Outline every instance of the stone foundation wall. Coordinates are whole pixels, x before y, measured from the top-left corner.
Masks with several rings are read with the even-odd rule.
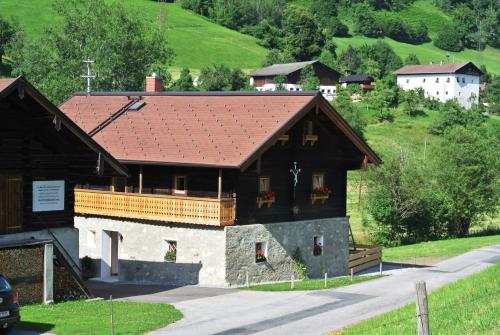
[[[231,286],[245,284],[247,271],[250,283],[257,283],[289,280],[294,270],[293,254],[298,252],[306,265],[311,278],[322,277],[326,271],[329,276],[348,275],[348,217],[324,219],[266,224],[260,224],[226,227],[226,282]],[[267,262],[256,263],[255,258],[256,242],[267,242]],[[313,236],[322,236],[324,245],[322,255],[313,256]]]
[[[75,217],[75,225],[80,231],[80,257],[88,256],[94,260],[92,268],[98,270],[94,275],[104,278],[110,277],[110,273],[101,273],[101,263],[110,261],[103,258],[103,245],[106,246],[107,232],[116,231],[120,234],[118,251],[119,263],[119,279],[131,282],[146,282],[181,285],[188,284],[199,284],[207,286],[220,286],[224,284],[225,276],[225,233],[223,228],[185,225],[169,225],[162,223],[132,221],[94,217]],[[177,241],[177,258],[175,263],[165,261],[164,257],[167,250],[167,241]]]
[[[44,251],[44,244],[25,247],[17,247],[0,249],[0,272],[19,293],[19,302],[23,305],[43,302],[43,273]]]

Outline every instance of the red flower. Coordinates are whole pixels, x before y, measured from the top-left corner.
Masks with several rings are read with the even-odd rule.
[[[275,196],[275,193],[273,191],[269,190],[265,191],[263,191],[260,193],[260,197],[265,200],[273,200]]]
[[[331,191],[328,187],[324,186],[318,188],[315,188],[313,191],[314,194],[317,195],[328,195],[332,192]]]

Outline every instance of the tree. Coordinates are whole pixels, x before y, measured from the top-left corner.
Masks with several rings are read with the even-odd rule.
[[[484,121],[481,108],[477,106],[468,110],[459,105],[456,100],[449,100],[440,106],[440,118],[430,127],[430,132],[437,135],[444,135],[446,131],[456,126],[469,127],[476,127],[482,124]]]
[[[1,16],[0,19],[0,66],[2,63],[2,57],[4,56],[6,47],[11,41],[15,34],[17,29],[19,29],[20,28],[16,27],[8,21],[4,20]]]
[[[332,0],[333,1],[315,0],[310,1],[310,9],[313,14],[317,19],[317,20],[321,26],[326,27],[329,23],[330,19],[337,16],[338,1]]]
[[[342,51],[337,60],[340,71],[344,74],[353,74],[357,73],[357,72],[360,67],[362,63],[361,59],[357,52],[355,48],[354,49],[350,44],[346,49]]]
[[[317,56],[321,53],[321,49],[324,44],[324,37],[310,11],[305,8],[294,5],[290,5],[285,10],[283,19],[284,45],[284,51],[289,53],[296,61],[305,61],[310,60]]]
[[[366,44],[363,45],[357,49],[358,54],[362,59],[366,59],[370,58],[376,61],[379,67],[380,71],[380,77],[383,77],[391,73],[395,70],[401,67],[403,63],[401,59],[388,44],[380,40],[375,43],[370,45]]]
[[[183,68],[181,71],[179,79],[176,80],[173,84],[170,89],[173,91],[192,91],[196,90],[193,83],[193,79],[188,68]]]
[[[354,6],[354,28],[355,32],[368,37],[383,37],[383,31],[378,20],[376,18],[373,10],[367,3],[363,2],[364,3],[359,3]]]
[[[344,90],[340,90],[338,93],[337,98],[331,102],[334,107],[342,116],[348,123],[356,132],[360,137],[364,138],[364,133],[366,126],[366,122],[361,116],[359,111],[354,105],[348,93]]]
[[[370,58],[368,58],[363,61],[363,63],[361,67],[361,72],[365,74],[371,75],[373,77],[378,79],[380,76],[381,71],[378,62]]]
[[[345,37],[349,36],[349,30],[348,26],[341,21],[338,17],[331,17],[329,21],[326,27],[326,28],[330,33],[332,35],[338,37]]]
[[[76,91],[84,90],[84,82],[80,77],[83,71],[82,60],[89,58],[95,61],[93,65],[93,73],[99,75],[92,82],[92,90],[118,91],[135,91],[143,89],[145,76],[153,70],[167,76],[166,69],[172,57],[172,52],[167,46],[166,34],[156,25],[148,24],[132,16],[119,4],[109,4],[102,0],[57,0],[54,4],[54,15],[62,19],[56,27],[48,30],[38,38],[24,43],[13,58],[13,75],[23,74],[52,101],[57,104]]]
[[[450,25],[441,29],[438,33],[436,37],[433,42],[435,46],[441,49],[449,51],[453,51],[457,52],[463,50],[462,37],[459,32],[454,29]]]
[[[404,59],[404,64],[407,65],[419,65],[420,63],[420,62],[416,54],[412,53],[409,53],[405,60]]]
[[[243,72],[239,69],[232,69],[222,64],[218,64],[211,67],[209,66],[202,68],[198,79],[200,89],[207,91],[234,91],[241,90],[247,87],[247,79]]]
[[[301,79],[300,80],[300,84],[303,90],[318,90],[320,85],[320,81],[318,77],[316,76],[315,71],[312,65],[308,65],[302,69],[300,75]]]
[[[274,64],[278,64],[294,62],[294,58],[289,54],[285,52],[283,52],[277,49],[271,49],[267,54],[265,59],[263,63],[263,66],[269,66]]]
[[[285,82],[286,84],[287,80],[286,76],[282,75],[278,75],[274,77],[274,82],[276,85],[276,91],[286,91]]]
[[[493,216],[497,214],[500,202],[500,157],[497,152],[500,145],[500,133],[498,128],[485,136],[480,134],[486,130],[472,127],[466,128],[458,126],[453,128],[446,132],[444,139],[437,148],[435,155],[439,169],[435,169],[436,175],[436,191],[444,195],[447,206],[448,236],[465,236],[473,225],[477,224],[487,215]]]

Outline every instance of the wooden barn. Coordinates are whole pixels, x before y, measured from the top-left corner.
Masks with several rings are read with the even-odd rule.
[[[288,279],[293,268],[292,256],[298,251],[310,267],[312,276],[328,272],[332,275],[346,274],[348,251],[348,219],[346,215],[346,195],[347,171],[361,168],[370,163],[378,164],[380,159],[319,93],[289,92],[191,92],[180,93],[148,91],[144,92],[108,92],[73,95],[60,108],[129,170],[129,178],[115,176],[102,183],[100,178],[82,185],[75,192],[76,225],[80,230],[80,254],[91,256],[100,266],[98,276],[106,278],[115,276],[121,280],[158,282],[179,284],[192,283],[222,286],[243,284],[247,271],[250,281],[257,282]]]
[[[13,252],[12,248],[22,249],[26,245],[53,245],[50,249],[51,254],[44,257],[52,257],[52,248],[58,249],[53,253],[61,253],[64,260],[77,275],[79,275],[78,232],[74,227],[74,185],[85,182],[89,176],[108,179],[114,176],[126,176],[126,168],[117,161],[55,106],[22,77],[14,79],[0,79],[0,259],[0,273],[9,276],[22,276],[23,271],[30,271],[38,267],[31,263],[44,264],[43,260],[33,257],[18,259],[24,252],[19,253]],[[20,284],[16,278],[10,278],[14,285]],[[18,256],[7,258],[6,254]]]
[[[301,79],[301,73],[304,68],[308,66],[312,67],[316,76],[320,80],[320,85],[319,89],[323,95],[328,100],[332,100],[336,91],[336,85],[339,83],[340,73],[319,61],[315,60],[313,61],[298,62],[282,64],[274,64],[270,66],[259,69],[249,74],[250,78],[250,84],[256,87],[257,91],[275,91],[277,88],[277,84],[275,78],[278,76],[284,76],[286,79],[283,85],[284,89],[290,91],[302,91],[303,89],[300,83]]]

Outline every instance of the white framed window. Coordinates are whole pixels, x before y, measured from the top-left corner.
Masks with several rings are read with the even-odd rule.
[[[425,83],[426,82],[426,78],[423,78],[423,82]]]
[[[450,82],[450,78],[448,76],[446,82],[449,83]]]
[[[466,81],[464,76],[462,79],[462,83],[465,83]]]
[[[439,83],[439,77],[435,79],[437,80],[434,82]]]
[[[461,78],[457,77],[456,78],[457,83],[460,83],[460,79]]]
[[[183,195],[187,194],[187,178],[186,176],[176,175],[174,176],[173,185],[173,193],[175,194],[179,194]]]
[[[177,241],[171,240],[166,240],[165,243],[165,248],[164,261],[169,262],[176,262],[177,256]]]
[[[97,238],[96,231],[94,230],[88,230],[87,235],[87,243],[89,247],[95,247],[97,244]]]
[[[446,91],[445,94],[448,95],[448,91]]]
[[[257,242],[255,245],[255,262],[258,263],[264,263],[267,261],[268,253],[268,242],[266,241],[262,241],[264,242]]]
[[[409,79],[406,79],[406,83],[409,83]]]
[[[324,244],[323,235],[319,235],[321,236],[314,236],[313,239],[313,255],[316,256],[320,256],[323,254],[323,250]]]
[[[318,172],[319,173],[313,173],[312,178],[312,182],[313,190],[318,189],[319,189],[325,186],[324,180],[325,174],[321,172],[322,173]]]

